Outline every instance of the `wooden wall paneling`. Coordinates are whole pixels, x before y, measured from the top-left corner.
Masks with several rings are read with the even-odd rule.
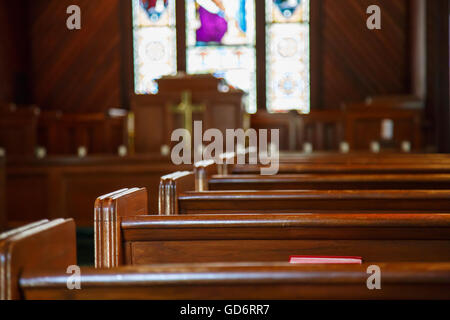
[[[427,1],[427,36],[427,103],[426,116],[431,125],[430,136],[427,138],[432,141],[437,147],[437,152],[450,152],[450,115],[449,72],[450,68],[449,61],[450,42],[449,27],[449,11],[450,5],[448,0],[437,0],[435,1]]]
[[[22,0],[20,1],[2,1],[0,4],[0,37],[1,41],[0,50],[0,103],[4,102],[9,103],[13,102],[19,104],[31,104],[32,102],[29,74],[30,64],[30,53],[29,20],[27,8],[29,0]]]
[[[120,10],[119,0],[79,0],[75,2],[81,8],[82,16],[82,23],[81,30],[68,30],[66,26],[67,15],[66,8],[74,3],[69,0],[37,0],[29,2],[29,10],[31,45],[31,57],[32,65],[31,76],[33,87],[34,102],[46,110],[62,110],[68,112],[100,112],[112,107],[118,107],[121,103],[120,89],[121,61]]]
[[[408,25],[410,1],[406,0],[391,1],[387,0],[363,0],[359,1],[347,0],[342,1],[322,0],[321,33],[323,42],[321,46],[323,60],[322,64],[321,89],[323,108],[338,108],[341,103],[347,101],[360,101],[371,95],[379,95],[408,93],[410,82],[408,78],[410,65],[409,61],[408,46],[409,32]],[[369,6],[374,4],[380,6],[382,14],[382,30],[368,30],[366,26],[367,15],[366,10]]]

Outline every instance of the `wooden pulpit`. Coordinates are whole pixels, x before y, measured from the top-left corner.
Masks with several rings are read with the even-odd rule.
[[[167,152],[171,144],[171,134],[175,129],[183,128],[192,133],[193,121],[202,121],[203,131],[212,128],[220,129],[224,134],[226,129],[235,129],[243,127],[244,106],[243,102],[244,92],[228,86],[224,80],[210,75],[193,75],[177,74],[179,75],[164,77],[158,81],[159,92],[155,95],[136,95],[132,102],[132,109],[135,119],[134,131],[135,141],[135,153]]]

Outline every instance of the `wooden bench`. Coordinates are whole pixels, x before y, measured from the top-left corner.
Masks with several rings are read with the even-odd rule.
[[[381,290],[368,290],[367,285],[367,272],[368,264],[358,265],[292,265],[276,263],[250,264],[246,263],[234,263],[230,264],[192,264],[127,267],[106,270],[100,269],[81,269],[81,290],[67,290],[68,275],[62,271],[28,271],[23,273],[20,280],[23,298],[36,300],[43,299],[88,299],[97,300],[102,299],[115,300],[122,299],[175,300],[179,299],[188,300],[230,300],[319,299],[450,299],[450,263],[377,263],[381,270]]]
[[[330,173],[348,173],[369,174],[392,173],[408,173],[412,174],[423,173],[450,173],[450,156],[443,154],[412,154],[390,153],[379,154],[359,153],[340,154],[335,153],[302,154],[296,153],[281,153],[279,160],[279,173],[305,173],[323,174]],[[230,164],[220,171],[230,174],[259,174],[261,170],[261,165],[257,164],[235,164],[238,163],[234,160],[234,164]]]
[[[20,299],[22,295],[19,284],[19,280],[22,274],[27,271],[53,268],[65,272],[69,265],[76,265],[76,250],[75,227],[73,220],[56,219],[52,221],[41,221],[4,234],[0,235],[0,299]]]
[[[357,265],[291,265],[284,263],[258,263],[172,264],[126,267],[106,269],[81,268],[79,277],[81,289],[70,290],[67,284],[73,282],[72,274],[67,272],[68,266],[75,265],[75,227],[72,220],[57,220],[30,227],[8,236],[1,247],[0,256],[5,263],[0,270],[5,282],[0,288],[5,294],[2,299],[62,300],[69,299],[261,299],[444,299],[450,299],[448,288],[450,281],[450,262],[402,262],[383,262],[375,263],[381,270],[381,290],[369,290],[367,286],[369,264]]]
[[[402,214],[388,213],[380,214],[346,213],[330,214],[269,214],[265,213],[246,215],[235,214],[211,215],[154,216],[145,214],[146,191],[142,189],[130,189],[101,197],[96,202],[96,212],[104,211],[107,215],[100,220],[96,214],[99,227],[96,228],[96,266],[109,268],[125,265],[140,265],[164,263],[203,262],[237,262],[241,261],[260,262],[288,261],[290,255],[322,255],[361,256],[367,261],[450,261],[450,214]]]
[[[160,186],[160,215],[198,214],[253,213],[294,213],[304,212],[308,213],[331,212],[368,212],[377,213],[386,212],[391,213],[396,212],[439,213],[450,212],[450,190],[273,190],[251,191],[245,190],[203,191],[195,192],[195,177],[193,172],[184,172],[176,174],[162,177]],[[164,195],[161,190],[165,190]]]

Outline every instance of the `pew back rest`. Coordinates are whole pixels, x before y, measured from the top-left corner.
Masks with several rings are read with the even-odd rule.
[[[68,290],[66,284],[70,276],[62,272],[27,272],[21,279],[21,285],[25,298],[37,300],[44,299],[114,300],[127,299],[171,300],[175,299],[192,300],[224,299],[231,300],[242,299],[249,300],[260,299],[264,300],[277,299],[449,299],[450,263],[392,263],[376,262],[382,273],[382,290],[369,290],[367,286],[367,271],[370,264],[354,265],[289,265],[285,263],[241,263],[164,265],[128,267],[106,270],[83,268],[81,274],[82,290]]]
[[[95,217],[95,266],[98,268],[110,268],[122,264],[123,254],[120,225],[123,217],[142,215],[147,214],[148,208],[148,193],[146,188],[133,188],[129,189],[122,189],[112,193],[97,198],[94,211]]]
[[[177,196],[178,214],[196,214],[251,213],[259,212],[276,213],[304,212],[308,213],[327,212],[405,212],[429,213],[450,212],[450,190],[444,190],[286,190],[252,191],[243,190],[239,191],[211,191],[201,192],[187,191]]]
[[[363,190],[378,189],[395,190],[418,189],[428,190],[450,189],[450,174],[432,173],[404,174],[400,173],[394,174],[349,174],[333,173],[327,174],[282,174],[271,176],[264,176],[252,174],[212,175],[206,183],[207,187],[201,191],[211,190],[306,190]]]
[[[347,214],[343,213],[323,214],[304,214],[300,213],[284,214],[273,214],[262,213],[243,215],[239,214],[162,216],[141,216],[124,218],[121,225],[122,240],[126,249],[125,265],[144,265],[161,263],[210,262],[236,262],[289,261],[290,255],[361,256],[366,261],[450,261],[450,214]]]
[[[75,224],[73,220],[56,219],[48,222],[39,222],[33,225],[10,232],[1,242],[0,249],[0,298],[9,300],[21,298],[19,283],[19,278],[22,273],[30,270],[49,269],[62,270],[64,273],[70,265],[76,265],[76,245]]]

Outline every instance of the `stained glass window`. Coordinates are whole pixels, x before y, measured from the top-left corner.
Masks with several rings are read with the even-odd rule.
[[[255,36],[255,0],[186,0],[187,54],[187,72],[191,74],[212,73],[216,76],[223,78],[232,86],[243,90],[248,93],[247,102],[247,111],[251,113],[256,112],[256,59]]]
[[[155,94],[158,90],[157,84],[154,80],[166,75],[176,74],[177,70],[176,29],[175,0],[132,0],[133,14],[134,61],[134,72],[135,94]]]
[[[266,54],[267,60],[266,64],[267,76],[267,108],[269,112],[278,112],[290,110],[298,110],[303,113],[309,113],[310,107],[310,83],[309,18],[309,8],[310,0],[266,0]]]

